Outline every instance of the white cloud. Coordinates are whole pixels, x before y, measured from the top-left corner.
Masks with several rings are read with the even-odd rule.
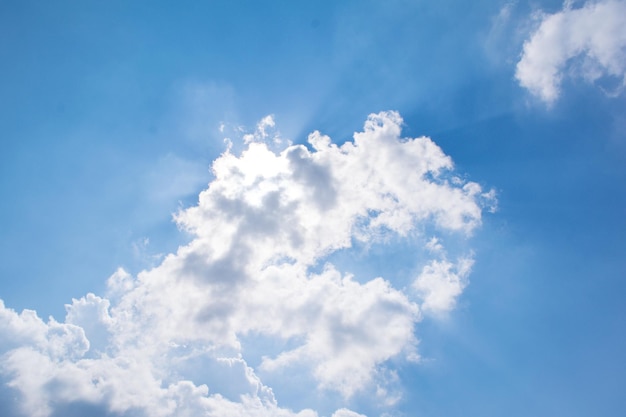
[[[573,9],[570,3],[566,3],[561,11],[553,14],[541,14],[538,28],[525,43],[521,58],[517,65],[516,77],[520,84],[546,103],[551,104],[559,97],[561,81],[568,76],[578,76],[591,83],[598,82],[606,78],[612,78],[615,85],[610,93],[614,94],[622,90],[626,83],[626,2],[619,0],[607,0],[603,1],[589,1],[581,8]]]
[[[338,410],[331,416],[334,417],[366,417],[363,415],[344,408]]]
[[[347,397],[370,382],[376,371],[377,365],[407,349],[412,349],[414,343],[413,326],[419,315],[417,306],[402,293],[392,288],[389,283],[380,278],[361,284],[349,276],[343,276],[332,267],[328,267],[322,274],[303,277],[300,282],[283,292],[287,305],[268,305],[267,300],[274,292],[290,286],[287,280],[295,280],[292,270],[277,282],[275,288],[270,287],[263,291],[255,291],[255,313],[270,312],[267,323],[260,322],[255,325],[270,333],[275,333],[283,337],[306,335],[306,342],[294,350],[283,352],[274,359],[267,358],[260,367],[266,371],[297,364],[310,364],[313,374],[321,387],[337,390]],[[276,270],[269,274],[281,274]]]
[[[437,237],[433,236],[426,244],[425,247],[429,252],[434,253],[439,253],[443,250],[443,246],[440,241]]]
[[[437,314],[443,313],[451,310],[455,306],[457,297],[460,295],[467,284],[467,277],[471,270],[473,264],[473,260],[469,258],[462,258],[455,264],[445,260],[432,260],[429,264],[425,266],[420,274],[413,283],[413,286],[423,300],[422,308],[425,312]]]
[[[81,401],[120,415],[179,416],[317,416],[310,408],[297,413],[278,406],[273,390],[263,383],[257,372],[269,374],[287,371],[313,381],[318,389],[339,392],[345,398],[368,389],[380,396],[380,403],[394,404],[399,395],[384,384],[397,382],[387,365],[391,358],[417,359],[415,325],[421,318],[421,311],[450,310],[463,288],[472,262],[460,260],[456,265],[433,259],[414,283],[420,297],[414,297],[382,277],[364,281],[328,263],[326,257],[337,250],[349,250],[354,242],[383,242],[386,236],[418,235],[424,227],[464,239],[480,224],[482,212],[493,204],[494,194],[453,174],[452,160],[429,138],[400,138],[402,118],[393,111],[369,116],[363,132],[355,133],[354,141],[338,146],[317,131],[309,136],[310,148],[293,144],[278,152],[271,150],[276,144],[265,128],[274,127],[273,119],[262,119],[257,136],[238,157],[228,150],[213,163],[214,179],[199,197],[198,204],[175,215],[178,225],[193,235],[191,242],[164,258],[160,265],[132,277],[121,268],[108,279],[108,299],[90,294],[69,304],[64,324],[51,319],[45,324],[32,310],[18,314],[0,304],[0,372],[20,394],[23,413],[45,417],[64,406]],[[253,340],[255,336],[290,342],[277,349],[268,349],[256,370],[249,364],[244,340]],[[427,247],[436,255],[446,254],[440,239],[433,235]],[[333,416],[360,416],[342,407]]]
[[[261,142],[271,146],[273,148],[282,144],[282,140],[279,132],[275,128],[276,124],[273,115],[267,115],[260,120],[257,124],[256,129],[253,133],[247,133],[243,135],[244,144],[248,144],[252,142]]]

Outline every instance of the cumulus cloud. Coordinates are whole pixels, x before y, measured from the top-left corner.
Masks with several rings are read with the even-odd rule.
[[[422,271],[413,283],[413,286],[423,301],[422,308],[425,312],[438,314],[450,311],[455,305],[457,297],[459,296],[467,284],[467,277],[471,270],[473,263],[473,259],[463,258],[455,264],[445,260],[433,260],[428,265],[424,266]]]
[[[524,45],[521,58],[517,65],[516,77],[520,84],[549,105],[559,97],[561,83],[564,78],[570,76],[581,78],[590,83],[604,82],[612,85],[606,93],[615,94],[621,92],[626,84],[626,2],[622,0],[587,1],[581,8],[572,8],[571,2],[566,2],[562,10],[553,14],[540,14],[538,27]]]
[[[272,117],[263,119],[239,156],[229,149],[213,162],[214,179],[200,195],[197,204],[174,215],[178,225],[193,236],[191,242],[165,257],[159,265],[133,276],[120,269],[109,278],[106,298],[89,294],[68,304],[64,322],[41,320],[33,310],[17,313],[0,303],[0,373],[23,415],[39,417],[76,413],[88,406],[106,416],[318,416],[312,408],[295,411],[279,406],[272,388],[264,384],[260,375],[288,371],[314,382],[313,389],[336,391],[346,399],[366,390],[388,397],[386,404],[397,402],[397,394],[387,390],[388,362],[394,358],[417,359],[415,327],[424,312],[450,310],[463,289],[472,262],[469,256],[453,264],[445,261],[442,240],[430,233],[436,231],[464,240],[480,224],[483,210],[493,207],[494,194],[454,174],[452,161],[430,138],[401,138],[402,119],[395,111],[370,115],[362,131],[340,147],[318,131],[308,137],[309,146],[289,145],[280,150],[269,131],[275,124]],[[366,280],[342,270],[327,260],[333,252],[350,250],[356,244],[384,243],[389,236],[420,235],[427,226],[430,234],[418,249],[437,258],[428,261],[409,292],[383,277]],[[259,336],[275,340],[280,348],[264,350],[259,364],[251,366],[246,345]],[[362,415],[341,407],[332,416],[343,417]]]

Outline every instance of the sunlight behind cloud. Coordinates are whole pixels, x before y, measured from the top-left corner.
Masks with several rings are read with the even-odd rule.
[[[456,266],[446,261],[443,241],[430,234],[416,250],[431,259],[415,281],[415,291],[407,291],[382,276],[362,281],[328,261],[328,256],[339,250],[348,250],[357,242],[384,242],[384,236],[419,235],[424,227],[464,241],[481,223],[483,211],[493,206],[495,194],[454,174],[452,160],[428,137],[401,138],[402,117],[394,111],[369,115],[362,132],[354,133],[354,140],[338,146],[318,131],[309,136],[310,147],[290,144],[278,152],[270,149],[277,145],[269,131],[274,125],[273,118],[264,118],[257,127],[258,133],[238,156],[229,149],[213,162],[214,179],[200,195],[197,205],[180,211],[175,217],[178,226],[191,234],[193,240],[165,257],[160,264],[133,277],[121,269],[110,277],[108,299],[90,293],[66,306],[66,322],[42,321],[33,310],[18,314],[0,304],[2,346],[0,372],[19,395],[22,413],[37,417],[48,417],[67,404],[86,403],[102,409],[105,415],[152,416],[317,416],[312,408],[297,413],[279,406],[273,389],[264,383],[257,372],[271,373],[288,370],[295,375],[307,375],[314,383],[311,389],[338,392],[346,402],[357,393],[372,392],[390,405],[396,402],[399,395],[386,387],[393,357],[413,361],[418,358],[415,324],[422,319],[422,311],[450,311],[465,287],[472,262],[470,254],[460,254]],[[244,343],[256,335],[297,343],[265,352],[257,370],[247,362]],[[359,416],[341,405],[334,416]]]

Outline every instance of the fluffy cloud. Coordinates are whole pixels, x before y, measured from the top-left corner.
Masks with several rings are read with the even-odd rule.
[[[467,279],[473,263],[472,259],[460,259],[456,265],[444,260],[434,260],[424,267],[421,273],[413,283],[413,286],[423,300],[422,308],[425,312],[437,314],[450,311],[455,305],[457,297],[459,296],[467,284]]]
[[[610,94],[620,92],[626,84],[626,2],[622,0],[589,1],[581,8],[573,9],[570,2],[566,2],[565,7],[558,13],[541,15],[538,28],[524,45],[521,58],[517,65],[516,76],[520,84],[545,102],[551,104],[558,98],[562,79],[567,76],[578,76],[591,83],[609,79],[614,85]]]
[[[409,292],[382,277],[366,280],[340,270],[327,259],[333,252],[350,250],[354,245],[383,244],[391,237],[422,236],[424,228],[464,240],[481,222],[482,210],[493,206],[493,192],[484,192],[479,185],[454,175],[452,161],[430,138],[401,138],[402,118],[393,111],[369,116],[363,131],[340,147],[317,131],[308,136],[310,147],[292,144],[277,152],[271,149],[279,144],[267,133],[275,122],[265,117],[239,156],[228,150],[213,163],[214,179],[199,197],[197,205],[175,214],[176,223],[193,236],[191,242],[164,258],[161,264],[134,277],[120,269],[109,278],[107,299],[90,294],[67,305],[65,322],[43,321],[31,310],[18,314],[0,304],[0,372],[24,414],[37,417],[79,414],[86,406],[110,416],[317,416],[311,408],[296,412],[279,407],[273,391],[258,375],[287,371],[314,382],[316,389],[338,392],[346,399],[365,390],[391,396],[387,403],[397,400],[384,386],[390,358],[417,359],[415,325],[422,317],[421,311],[434,312],[451,309],[465,286],[472,260],[464,258],[455,265],[447,262],[441,238],[419,239],[421,253],[436,257],[428,261]],[[275,347],[262,351],[262,360],[253,368],[247,356],[255,337],[276,340]],[[340,407],[334,417],[360,415]]]

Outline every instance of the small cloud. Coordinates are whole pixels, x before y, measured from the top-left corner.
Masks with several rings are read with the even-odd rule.
[[[413,283],[413,287],[417,292],[422,300],[421,308],[424,312],[436,315],[444,313],[453,309],[459,296],[468,283],[467,279],[474,261],[470,258],[461,258],[454,264],[445,260],[434,260],[424,267],[420,274]]]
[[[342,409],[338,409],[335,413],[333,413],[332,417],[367,417],[362,414],[360,414],[345,408],[340,408]]]
[[[274,115],[268,115],[261,119],[257,125],[257,131],[260,137],[264,139],[268,137],[269,135],[268,130],[271,128],[275,127]]]
[[[425,245],[426,249],[432,253],[439,253],[443,251],[443,246],[440,242],[438,238],[433,236]]]
[[[253,142],[265,143],[273,148],[278,149],[283,143],[280,133],[275,127],[276,125],[273,115],[268,115],[264,117],[257,123],[255,131],[252,133],[247,133],[243,135],[243,140],[245,144],[249,144]]]
[[[573,8],[573,1],[566,2],[562,10],[553,14],[538,14],[539,25],[524,44],[521,58],[517,64],[515,77],[521,85],[548,105],[552,104],[559,98],[562,81],[566,78],[581,79],[589,83],[598,85],[610,95],[620,95],[626,85],[626,2],[621,0],[605,0],[603,1],[589,1],[579,8]]]

